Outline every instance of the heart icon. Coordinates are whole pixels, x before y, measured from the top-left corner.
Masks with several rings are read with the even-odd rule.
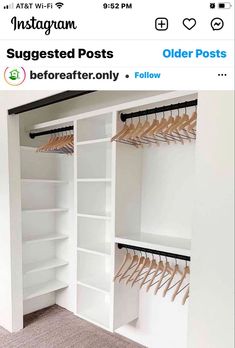
[[[194,18],[185,18],[183,21],[183,25],[189,30],[191,30],[196,24],[196,19]]]

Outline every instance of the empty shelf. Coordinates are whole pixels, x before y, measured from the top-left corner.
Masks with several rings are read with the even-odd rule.
[[[61,208],[49,208],[45,209],[23,209],[22,212],[25,213],[41,213],[56,212],[67,212],[68,210],[69,209]]]
[[[109,243],[105,243],[96,244],[92,245],[91,243],[87,244],[81,244],[83,243],[79,244],[78,248],[77,248],[78,250],[99,255],[109,256],[110,254],[110,249],[111,247]]]
[[[42,261],[26,264],[23,267],[23,273],[26,274],[37,272],[50,269],[66,266],[68,263],[67,261],[56,259],[52,259],[48,260]]]
[[[110,283],[109,274],[100,274],[96,277],[94,277],[82,278],[77,281],[78,284],[81,285],[88,287],[94,290],[100,291],[105,293],[109,293],[110,291]]]
[[[26,237],[23,241],[24,244],[28,244],[42,242],[48,241],[59,240],[67,239],[68,237],[67,235],[59,234],[48,234],[43,236],[37,235],[26,238],[28,237]]]
[[[40,183],[45,184],[65,184],[69,183],[67,181],[59,180],[43,179],[21,179],[21,182],[24,183],[37,183],[42,184]]]
[[[190,256],[191,241],[188,239],[173,237],[169,236],[159,235],[144,233],[136,234],[128,235],[120,237],[116,237],[115,240],[116,243],[128,244],[133,246],[137,246],[149,249],[163,251],[176,254],[180,254]]]
[[[32,287],[24,288],[24,300],[32,299],[33,298],[52,292],[68,287],[68,284],[65,284],[67,283],[56,280],[51,280],[51,281],[41,284],[36,285]]]
[[[86,214],[78,213],[77,216],[80,217],[90,218],[97,219],[101,219],[105,220],[107,219],[111,219],[111,217],[107,215],[98,215]]]

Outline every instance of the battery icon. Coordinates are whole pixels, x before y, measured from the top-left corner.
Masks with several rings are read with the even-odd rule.
[[[225,2],[221,3],[218,3],[218,5],[219,9],[230,9],[232,6],[233,5],[229,2]]]

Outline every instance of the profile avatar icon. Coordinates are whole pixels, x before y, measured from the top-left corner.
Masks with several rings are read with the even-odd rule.
[[[12,86],[18,86],[22,84],[25,81],[26,77],[26,72],[24,68],[22,67],[7,67],[4,72],[4,78],[6,82],[6,83]]]
[[[14,80],[20,79],[20,72],[16,69],[14,69],[10,71],[9,74],[9,79],[11,79],[12,81],[16,81]]]

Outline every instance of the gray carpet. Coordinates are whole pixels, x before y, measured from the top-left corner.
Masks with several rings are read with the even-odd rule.
[[[82,348],[139,348],[143,347],[116,334],[112,334],[80,319],[72,314],[72,313],[56,305],[51,307],[50,307],[25,316],[25,328],[19,332],[12,334],[0,327],[0,348],[73,348],[77,347]]]

